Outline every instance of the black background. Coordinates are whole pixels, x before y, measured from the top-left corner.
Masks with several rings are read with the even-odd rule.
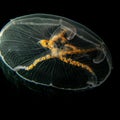
[[[34,106],[38,106],[39,110],[43,109],[44,108],[48,109],[44,106],[49,106],[49,111],[52,108],[61,108],[63,109],[70,108],[70,110],[74,110],[78,109],[84,112],[84,113],[88,112],[88,113],[93,111],[92,117],[93,115],[94,117],[94,112],[96,111],[98,115],[105,114],[109,109],[112,113],[113,112],[113,108],[111,107],[117,107],[116,104],[117,101],[119,96],[118,91],[119,86],[118,81],[119,81],[119,77],[117,73],[117,68],[119,71],[120,65],[118,61],[119,61],[119,42],[118,44],[119,34],[117,28],[119,29],[117,22],[118,18],[118,11],[117,3],[113,2],[110,2],[110,1],[106,3],[101,1],[93,2],[83,1],[85,2],[77,1],[67,1],[69,2],[63,1],[28,1],[22,0],[18,1],[1,1],[0,14],[0,29],[11,19],[20,16],[35,13],[46,13],[58,15],[66,17],[81,23],[83,24],[92,30],[102,38],[110,50],[113,60],[113,69],[111,74],[104,84],[103,84],[97,88],[88,91],[84,91],[76,94],[69,94],[65,93],[64,95],[55,95],[49,96],[41,95],[30,90],[26,88],[18,88],[10,82],[6,80],[0,68],[0,104],[6,106],[25,106],[29,107]],[[9,107],[10,110],[13,107]],[[117,87],[116,85],[117,82]],[[55,106],[57,107],[52,107]]]

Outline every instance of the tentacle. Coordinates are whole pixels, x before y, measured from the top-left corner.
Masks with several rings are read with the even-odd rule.
[[[91,67],[90,67],[87,65],[74,60],[73,60],[70,58],[67,59],[66,57],[60,57],[59,59],[64,62],[75,66],[80,67],[84,69],[85,69],[92,74],[94,74],[94,72]]]
[[[64,45],[66,50],[61,53],[62,55],[71,54],[79,54],[77,53],[82,54],[84,54],[90,52],[92,52],[98,49],[94,48],[86,49],[79,49],[76,47],[70,44],[66,44]]]
[[[36,67],[37,64],[45,60],[47,60],[53,58],[51,55],[48,54],[44,56],[35,60],[34,61],[31,65],[27,66],[24,66],[20,65],[14,68],[14,71],[18,71],[23,69],[28,71],[34,69],[32,68]]]
[[[91,75],[92,76],[88,79],[87,83],[89,87],[93,87],[96,86],[97,82],[97,77],[93,70],[90,66],[87,65],[74,60],[73,60],[70,58],[67,59],[66,57],[60,57],[59,59],[64,62],[75,66],[80,67],[88,71]]]
[[[48,54],[44,56],[35,60],[31,65],[27,66],[25,70],[29,71],[30,70],[31,70],[39,63],[46,60],[53,58],[51,55]]]
[[[59,40],[60,39],[61,39],[61,43],[65,43],[67,40],[65,37],[66,30],[61,31],[60,33],[56,34],[53,36],[51,36],[53,37],[48,40],[46,40],[44,39],[39,41],[38,43],[42,45],[42,46],[50,49],[54,48],[54,46],[55,42]]]

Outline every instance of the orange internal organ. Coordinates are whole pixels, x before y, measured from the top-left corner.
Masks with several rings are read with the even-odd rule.
[[[66,58],[65,55],[71,54],[69,55],[76,54],[82,54],[94,51],[96,50],[96,48],[86,49],[79,49],[73,45],[67,43],[67,39],[65,37],[66,30],[64,30],[62,31],[58,34],[54,35],[51,39],[47,40],[44,39],[39,41],[39,42],[41,45],[42,46],[49,49],[51,51],[50,54],[48,54],[42,57],[37,59],[30,65],[26,68],[26,70],[30,70],[34,68],[38,63],[43,61],[46,60],[53,58],[57,58],[64,62],[75,66],[80,67],[84,69],[85,69],[91,73],[95,73],[94,72],[89,66],[79,62],[79,61],[72,60],[71,58]],[[55,47],[56,45],[56,41],[57,43],[60,39],[60,43],[64,46],[63,49],[61,49],[57,47]]]

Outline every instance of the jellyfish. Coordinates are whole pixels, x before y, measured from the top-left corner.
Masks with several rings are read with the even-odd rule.
[[[47,14],[32,14],[23,16],[10,20],[3,28],[0,33],[0,59],[2,64],[1,66],[6,76],[12,75],[12,81],[19,82],[17,81],[22,81],[25,85],[29,87],[34,86],[34,90],[35,89],[42,86],[47,87],[52,87],[56,89],[71,90],[83,90],[93,88],[99,86],[107,79],[111,72],[112,64],[111,55],[107,47],[102,39],[88,28],[85,26],[77,22],[64,17],[55,15]]]

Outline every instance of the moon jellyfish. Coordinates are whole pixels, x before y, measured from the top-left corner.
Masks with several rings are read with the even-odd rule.
[[[100,85],[107,79],[111,72],[112,67],[111,56],[109,51],[103,40],[97,35],[89,29],[83,25],[67,18],[59,16],[46,14],[33,14],[31,15],[27,15],[10,20],[3,28],[0,33],[0,54],[1,66],[6,76],[10,76],[9,78],[16,83],[20,81],[27,86],[34,89],[38,88],[42,86],[47,87],[51,87],[59,89],[70,90],[79,90],[93,88]]]

